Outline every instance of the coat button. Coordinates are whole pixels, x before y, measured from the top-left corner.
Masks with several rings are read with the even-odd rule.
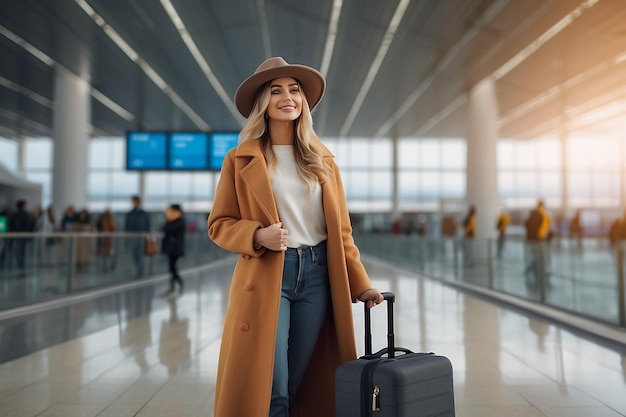
[[[247,332],[249,329],[249,324],[247,323],[241,323],[240,326],[240,330],[243,332]]]
[[[250,292],[253,291],[254,288],[252,284],[248,284],[246,287],[246,291]]]

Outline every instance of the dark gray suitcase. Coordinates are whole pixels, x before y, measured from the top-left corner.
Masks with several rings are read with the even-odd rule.
[[[452,366],[448,358],[430,353],[414,353],[405,348],[395,347],[393,317],[394,294],[387,292],[383,294],[387,302],[388,336],[388,347],[372,355],[371,322],[370,311],[365,307],[365,356],[343,364],[336,370],[336,417],[455,417]],[[396,356],[397,351],[403,354]]]

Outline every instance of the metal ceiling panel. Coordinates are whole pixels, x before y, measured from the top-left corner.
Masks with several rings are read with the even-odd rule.
[[[615,59],[626,52],[626,10],[621,0],[600,0],[595,3],[581,0],[411,0],[371,86],[364,84],[400,0],[343,0],[327,81],[326,96],[315,111],[315,125],[319,135],[333,137],[348,127],[348,136],[367,137],[382,134],[412,135],[419,132],[430,136],[443,133],[465,136],[464,98],[471,87],[495,71],[541,37],[550,34],[544,44],[524,58],[510,71],[496,80],[502,134],[527,138],[532,132],[553,128],[555,118],[564,107],[591,110],[607,100],[622,99],[608,96],[626,84],[624,63]],[[333,1],[291,2],[280,0],[170,0],[211,73],[207,76],[188,48],[161,1],[119,0],[85,0],[88,5],[140,55],[169,86],[163,92],[74,0],[25,0],[0,2],[0,134],[41,135],[51,131],[55,69],[33,56],[24,41],[68,70],[87,79],[96,90],[132,116],[122,116],[94,98],[91,125],[102,134],[121,135],[126,129],[198,129],[190,111],[213,130],[239,130],[241,121],[231,113],[234,90],[269,55],[280,55],[289,61],[319,68],[325,51]],[[549,34],[554,27],[576,8],[582,10],[565,29]],[[436,67],[444,58],[450,60],[444,69]],[[566,94],[553,94],[560,87]],[[357,99],[367,91],[364,101]],[[546,101],[533,105],[544,96]]]
[[[327,76],[327,90],[324,98],[317,111],[321,128],[321,134],[331,136],[338,135],[363,84],[381,43],[386,30],[396,8],[397,1],[357,0],[344,0],[339,24],[340,28],[337,34],[335,47]]]

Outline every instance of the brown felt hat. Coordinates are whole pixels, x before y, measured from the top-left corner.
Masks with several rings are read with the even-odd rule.
[[[326,83],[322,74],[318,71],[310,67],[304,65],[287,63],[282,57],[273,57],[266,60],[256,69],[255,73],[242,82],[236,91],[234,99],[236,107],[243,116],[247,118],[250,114],[254,105],[258,90],[267,82],[277,78],[286,77],[291,77],[296,79],[300,84],[306,97],[311,110],[318,104],[322,97],[324,92]]]

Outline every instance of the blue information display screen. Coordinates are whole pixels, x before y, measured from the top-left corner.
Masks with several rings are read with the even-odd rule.
[[[4,233],[7,232],[8,229],[7,216],[1,216],[0,214],[0,233]]]
[[[166,142],[167,136],[165,132],[127,132],[127,169],[132,170],[155,170],[167,168],[167,144]]]
[[[212,132],[210,136],[211,149],[209,163],[209,168],[212,170],[221,170],[222,164],[225,156],[229,150],[237,146],[238,140],[238,133],[234,132],[223,132],[225,133]]]
[[[190,133],[184,132],[172,132],[169,137],[170,141],[169,164],[169,168],[173,170],[208,170],[208,135],[203,132]]]

